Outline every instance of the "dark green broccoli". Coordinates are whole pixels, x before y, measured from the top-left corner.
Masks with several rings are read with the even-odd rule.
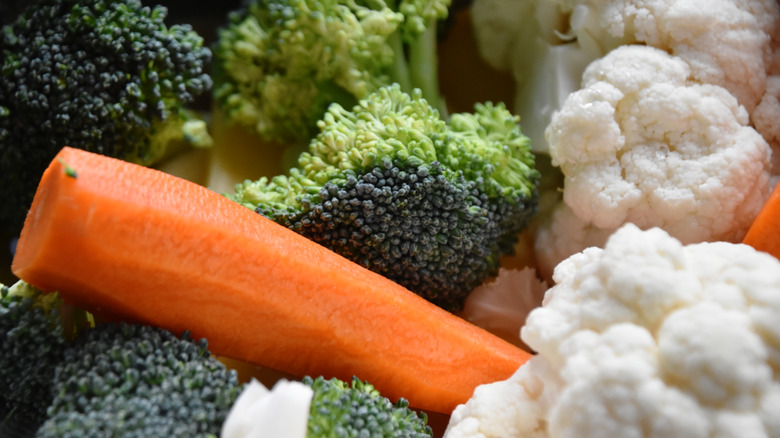
[[[446,123],[417,91],[410,95],[395,85],[374,92],[350,110],[338,105],[332,105],[319,123],[320,131],[288,175],[249,181],[237,186],[232,199],[370,269],[403,285],[439,306],[453,310],[459,308],[472,289],[498,272],[500,256],[512,254],[518,235],[535,212],[538,199],[537,183],[539,177],[527,138],[521,133],[518,121],[503,105],[477,104],[474,113],[453,114]]]
[[[380,87],[396,83],[410,93],[414,87],[423,90],[423,95],[441,111],[446,112],[444,103],[440,95],[437,68],[437,23],[448,16],[451,0],[248,0],[244,7],[230,15],[229,23],[219,31],[219,36],[214,48],[214,95],[227,120],[245,127],[262,138],[287,145],[300,143],[304,146],[316,130],[316,123],[332,102],[350,106]]]
[[[431,427],[427,423],[427,415],[423,412],[418,413],[409,408],[408,401],[401,399],[394,404],[387,398],[383,396],[369,383],[353,377],[351,385],[338,379],[330,379],[305,377],[302,382],[311,387],[313,391],[309,417],[307,438],[372,437],[403,438],[423,438],[433,436]]]
[[[211,61],[211,51],[203,45],[203,39],[187,25],[166,26],[164,22],[167,11],[164,7],[144,7],[139,0],[42,0],[31,4],[16,19],[3,27],[0,37],[0,197],[3,201],[0,217],[0,228],[15,233],[19,231],[43,170],[62,147],[67,145],[147,165],[160,160],[173,144],[207,145],[211,141],[204,122],[184,107],[200,95],[207,95],[213,83],[206,70]]]
[[[19,437],[32,435],[45,418],[46,411],[52,400],[51,385],[55,367],[62,359],[66,342],[63,324],[59,314],[60,302],[57,294],[44,294],[23,282],[19,281],[10,287],[0,284],[0,371],[0,431],[13,431],[13,435]]]
[[[120,323],[98,324],[94,329],[82,331],[64,352],[63,362],[56,370],[53,386],[54,400],[48,411],[48,417],[37,433],[36,437],[213,437],[218,435],[229,410],[242,388],[235,371],[227,369],[223,364],[210,355],[205,338],[195,343],[186,332],[180,338],[165,330],[149,326]]]

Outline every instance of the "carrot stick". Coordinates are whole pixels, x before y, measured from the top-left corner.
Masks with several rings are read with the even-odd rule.
[[[743,243],[747,244],[760,251],[766,252],[780,259],[780,183],[775,187],[743,239]]]
[[[178,333],[188,329],[195,337],[206,337],[213,353],[250,362],[296,375],[322,375],[350,379],[354,375],[371,382],[390,399],[407,398],[414,407],[447,414],[470,397],[476,385],[508,378],[530,356],[524,351],[431,304],[406,289],[201,186],[155,170],[71,148],[64,148],[44,173],[20,237],[11,270],[20,278],[44,290],[59,290],[63,298],[99,316],[155,325]]]

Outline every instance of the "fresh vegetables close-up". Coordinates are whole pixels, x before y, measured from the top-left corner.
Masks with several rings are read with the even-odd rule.
[[[230,0],[199,5],[163,0],[7,0],[0,4],[0,438],[119,437],[303,438],[358,437],[504,438],[719,437],[780,438],[780,2],[773,0]]]

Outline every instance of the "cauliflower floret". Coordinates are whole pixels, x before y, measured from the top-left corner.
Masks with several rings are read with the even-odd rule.
[[[623,45],[638,44],[656,47],[680,58],[689,66],[691,78],[698,82],[722,86],[734,95],[750,115],[765,96],[768,76],[780,73],[780,6],[776,0],[475,0],[471,9],[476,40],[481,54],[494,67],[513,72],[516,83],[516,94],[512,109],[522,117],[524,130],[531,139],[535,152],[547,152],[544,135],[539,135],[548,125],[552,112],[559,108],[567,95],[576,90],[580,76],[588,63]]]
[[[743,244],[719,242],[684,245],[659,228],[643,231],[632,224],[623,225],[610,237],[603,249],[592,247],[565,260],[555,270],[556,285],[547,291],[543,306],[532,311],[522,331],[522,339],[539,353],[507,380],[478,387],[470,401],[456,408],[444,436],[448,438],[533,437],[656,437],[673,436],[696,437],[780,437],[780,323],[780,261]]]
[[[614,229],[602,229],[585,222],[575,215],[568,205],[562,202],[555,206],[550,219],[541,222],[537,228],[534,243],[534,248],[538,274],[542,278],[549,283],[552,283],[552,275],[555,268],[562,260],[591,246],[602,247]]]
[[[251,379],[233,405],[221,429],[220,438],[271,438],[275,437],[298,438],[306,438],[309,414],[313,393],[312,388],[300,382],[283,379],[276,382],[270,390],[257,380]]]
[[[598,55],[604,55],[621,44],[642,43],[664,50],[681,58],[691,67],[691,76],[697,81],[721,86],[729,90],[751,113],[764,94],[767,74],[772,61],[772,37],[780,25],[780,8],[776,0],[553,0],[565,11],[570,12],[572,29],[584,51]]]
[[[771,174],[776,177],[780,175],[780,75],[769,76],[767,83],[767,88],[762,100],[751,115],[751,119],[756,130],[765,138],[772,148],[773,151],[772,168]]]
[[[546,133],[553,164],[560,167],[564,175],[563,200],[582,221],[601,229],[612,230],[629,221],[642,228],[661,227],[685,243],[716,240],[739,241],[769,195],[769,172],[771,151],[766,141],[749,125],[746,111],[727,90],[717,86],[690,82],[688,64],[660,50],[645,46],[621,46],[588,66],[583,76],[583,88],[569,96],[560,111],[556,113]]]
[[[569,94],[578,89],[583,70],[593,58],[580,49],[576,44],[570,44],[572,36],[564,34],[567,29],[567,16],[559,10],[557,6],[544,0],[474,0],[470,12],[479,52],[487,63],[498,70],[511,72],[514,78],[517,92],[513,104],[513,112],[521,117],[524,133],[531,141],[532,148],[537,152],[547,152],[544,131],[554,111],[559,108]]]
[[[538,33],[538,29],[534,21],[528,20],[529,26],[517,26],[517,22],[534,13],[535,5],[535,0],[519,0],[515,1],[495,0],[474,0],[470,9],[470,14],[479,50],[484,60],[495,69],[503,71],[509,71],[514,58],[518,56],[515,52],[533,50],[533,45]],[[516,44],[521,42],[526,44]]]

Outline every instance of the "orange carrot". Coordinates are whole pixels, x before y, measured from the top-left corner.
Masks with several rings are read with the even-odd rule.
[[[752,224],[742,242],[749,245],[759,250],[766,252],[780,259],[780,183],[773,190],[768,199]]]
[[[216,354],[262,365],[299,376],[319,375],[349,379],[354,375],[371,382],[388,398],[406,397],[414,407],[446,414],[469,398],[477,385],[508,378],[530,356],[522,350],[433,305],[400,286],[340,256],[206,188],[162,172],[75,149],[64,148],[44,173],[21,235],[11,269],[20,278],[44,290],[58,290],[65,299],[97,315],[155,325],[178,333],[188,329],[195,337],[207,337],[211,350]]]

